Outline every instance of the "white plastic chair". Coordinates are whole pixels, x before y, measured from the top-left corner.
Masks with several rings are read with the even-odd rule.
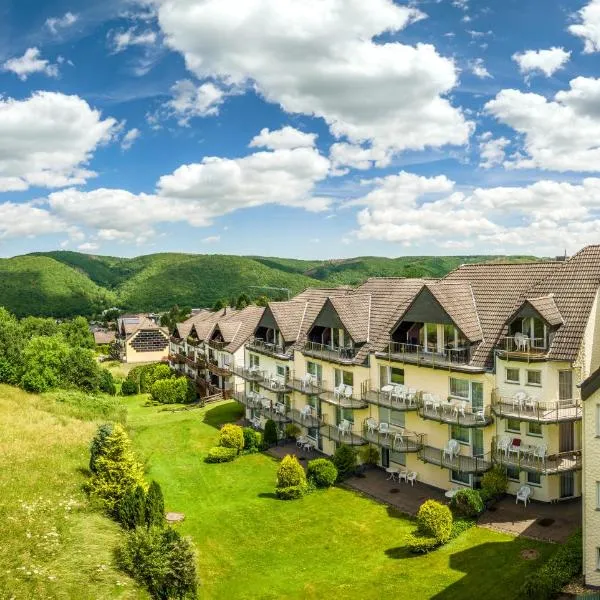
[[[412,406],[416,404],[417,389],[413,388],[408,388],[408,390],[406,396],[409,406]]]
[[[514,339],[517,352],[518,351],[527,349],[529,345],[529,338],[523,333],[518,332],[514,334]]]
[[[313,408],[309,405],[305,405],[301,410],[301,416],[302,420],[312,417],[312,412]]]
[[[535,446],[532,453],[533,458],[542,461],[545,459],[547,451],[547,446],[545,445],[538,445],[540,446]]]
[[[312,376],[310,373],[306,373],[301,379],[301,388],[304,390],[308,389],[312,383]]]
[[[352,398],[353,391],[353,387],[351,386],[345,385],[344,389],[342,393],[343,397],[348,400]]]
[[[298,447],[302,447],[306,441],[307,440],[306,436],[301,436],[296,439],[296,444]]]
[[[369,432],[373,434],[378,427],[378,423],[375,419],[371,417],[366,420],[367,430]]]
[[[345,387],[345,386],[343,383],[336,387],[334,387],[334,398],[337,399],[343,394]]]
[[[529,486],[524,485],[519,488],[516,495],[516,500],[515,502],[517,505],[520,499],[524,503],[525,507],[529,501],[530,503],[530,498],[532,491]]]
[[[406,482],[409,483],[414,487],[414,483],[417,479],[418,475],[418,473],[413,471],[408,474],[406,478]]]
[[[460,446],[458,441],[454,439],[450,439],[447,444],[443,451],[443,457],[447,456],[451,460],[456,456],[457,456],[459,452]]]
[[[504,452],[505,456],[509,455],[508,454],[508,450],[512,442],[512,439],[508,437],[503,437],[498,440],[497,445],[497,450],[503,452]]]
[[[280,415],[285,416],[285,410],[286,408],[285,404],[277,402],[275,406],[275,412]]]
[[[379,425],[378,429],[379,433],[385,435],[386,437],[388,436],[390,432],[390,428],[388,423],[386,422],[381,422]]]
[[[350,433],[351,428],[351,424],[348,420],[344,419],[338,425],[338,430],[342,436],[347,435]]]

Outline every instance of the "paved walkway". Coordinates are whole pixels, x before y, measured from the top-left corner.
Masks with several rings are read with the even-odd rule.
[[[572,500],[550,504],[533,501],[525,507],[523,503],[515,504],[515,497],[509,496],[504,498],[493,507],[482,515],[478,522],[480,526],[515,535],[546,541],[562,543],[575,531],[581,526],[582,514],[581,499]]]

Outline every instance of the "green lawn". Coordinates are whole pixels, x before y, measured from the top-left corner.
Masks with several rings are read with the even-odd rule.
[[[519,554],[523,548],[536,548],[544,558],[553,551],[553,546],[475,528],[432,554],[417,557],[407,554],[403,546],[406,536],[414,527],[410,520],[365,497],[338,488],[312,494],[301,500],[286,502],[275,499],[273,494],[277,462],[263,454],[244,456],[232,464],[210,465],[203,462],[207,449],[216,443],[218,425],[239,418],[240,410],[235,403],[224,403],[199,410],[167,412],[157,407],[144,407],[141,398],[128,399],[129,416],[128,421],[137,451],[147,461],[150,477],[158,480],[164,489],[167,509],[186,513],[185,522],[180,525],[181,531],[192,536],[199,550],[200,596],[206,599],[289,599],[294,598],[377,599],[381,598],[459,600],[476,597],[507,600],[513,598],[524,575],[536,567],[541,561],[524,561]]]

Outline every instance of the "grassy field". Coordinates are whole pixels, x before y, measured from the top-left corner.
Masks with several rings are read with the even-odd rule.
[[[145,593],[138,589],[131,580],[113,567],[112,551],[122,536],[118,526],[102,516],[89,510],[81,486],[84,481],[88,458],[88,445],[96,427],[94,420],[80,420],[86,417],[97,418],[101,412],[112,418],[118,414],[107,405],[97,408],[86,407],[80,402],[61,402],[52,397],[37,397],[7,386],[0,386],[0,517],[2,537],[0,559],[0,599],[65,599],[82,600],[146,598]]]
[[[224,403],[200,410],[166,412],[157,407],[143,407],[143,400],[136,398],[128,401],[129,421],[136,449],[147,461],[150,477],[161,481],[168,510],[181,511],[187,516],[180,530],[192,536],[199,550],[199,572],[203,582],[200,594],[203,599],[255,599],[346,598],[376,599],[380,598],[458,600],[480,596],[490,600],[514,598],[522,577],[540,561],[526,562],[520,556],[520,550],[536,547],[543,558],[553,551],[551,546],[475,528],[429,556],[410,556],[403,547],[405,538],[414,526],[410,520],[369,499],[343,489],[334,489],[313,494],[299,501],[283,502],[273,497],[277,461],[263,454],[246,456],[231,464],[209,465],[203,462],[206,450],[216,442],[218,425],[239,418],[241,412],[235,403]]]

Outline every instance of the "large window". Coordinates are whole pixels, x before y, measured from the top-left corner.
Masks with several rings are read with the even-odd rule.
[[[527,378],[527,385],[532,386],[541,386],[542,382],[541,375],[541,370],[526,370]]]
[[[337,387],[343,383],[344,384],[349,386],[353,386],[353,372],[343,371],[339,369],[335,369],[334,373],[335,375],[335,386]]]
[[[427,352],[437,352],[438,348],[438,336],[437,325],[430,323],[426,323],[424,328],[426,337],[424,346]]]
[[[398,427],[405,427],[405,413],[400,411],[390,410],[389,408],[379,407],[379,422],[386,422]]]
[[[547,327],[541,319],[534,317],[522,317],[514,320],[510,325],[509,329],[510,335],[514,336],[515,333],[521,333],[529,338],[529,343],[531,347],[541,349],[546,348],[548,334]]]
[[[469,381],[465,379],[461,379],[450,377],[450,394],[451,396],[468,400],[470,397],[470,388]]]
[[[337,412],[338,423],[339,423],[343,420],[346,420],[352,423],[354,423],[354,412],[352,409],[342,408],[338,407],[336,412]]]
[[[258,367],[259,365],[259,356],[254,354],[249,354],[249,366],[252,367]]]
[[[513,466],[508,465],[506,469],[508,479],[512,481],[519,482],[520,482],[520,473],[518,468]]]
[[[507,432],[518,433],[520,434],[520,422],[518,419],[514,419],[508,418],[506,421],[505,429]]]
[[[379,371],[379,378],[380,388],[386,385],[391,383],[398,384],[405,384],[404,374],[404,370],[400,368],[384,366],[380,364]]]
[[[470,444],[470,433],[469,428],[456,425],[451,425],[451,437],[456,440],[462,443],[466,444]]]
[[[469,474],[458,471],[452,470],[451,473],[451,481],[454,482],[469,485],[471,483]]]
[[[527,472],[527,483],[534,486],[541,486],[542,484],[541,479],[541,475],[540,473],[532,472]]]
[[[573,390],[572,371],[563,370],[565,371],[559,371],[559,400],[571,400],[573,397]]]
[[[322,382],[322,365],[309,361],[307,361],[306,366],[307,373],[312,375],[317,378],[317,381]]]
[[[517,368],[505,368],[505,382],[509,383],[520,384],[520,370]]]
[[[543,436],[542,427],[541,423],[535,422],[529,422],[528,425],[528,434],[532,436],[536,436],[541,437]]]

